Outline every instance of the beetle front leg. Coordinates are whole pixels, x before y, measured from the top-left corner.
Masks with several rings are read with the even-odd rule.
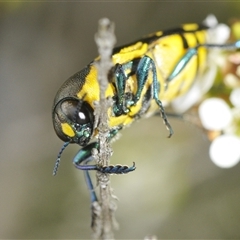
[[[94,142],[82,148],[76,155],[73,160],[73,163],[75,167],[79,169],[84,170],[84,174],[88,189],[89,189],[91,201],[92,203],[98,200],[94,189],[90,174],[89,175],[89,170],[96,170],[96,165],[87,165],[88,162],[94,160],[92,156],[92,149],[100,147],[98,146],[100,145],[96,142]],[[81,163],[84,163],[82,166]]]
[[[92,150],[95,149],[99,150],[99,144],[98,142],[94,142],[82,148],[76,155],[73,160],[73,163],[75,167],[81,170],[87,171],[91,170],[95,170],[101,172],[101,173],[114,174],[121,174],[130,172],[136,170],[135,163],[130,167],[129,167],[125,165],[111,165],[107,166],[93,165],[88,165],[87,163],[95,159],[93,158],[92,154]]]
[[[87,165],[87,163],[94,160],[92,155],[92,151],[93,149],[97,149],[99,148],[99,144],[98,142],[95,142],[91,143],[79,150],[79,151],[76,155],[73,160],[73,163],[75,167],[81,170],[97,170],[97,169],[96,165]]]

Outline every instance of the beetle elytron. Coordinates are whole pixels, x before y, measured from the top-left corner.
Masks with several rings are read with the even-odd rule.
[[[230,49],[238,49],[240,46],[240,41],[228,44],[218,43],[212,43],[209,39],[209,32],[217,26],[209,26],[206,24],[185,24],[178,28],[166,31],[160,31],[126,45],[114,49],[112,55],[112,61],[114,65],[109,74],[110,78],[106,93],[106,97],[110,97],[113,101],[113,105],[108,112],[110,129],[109,141],[116,135],[118,131],[140,118],[152,115],[159,111],[169,132],[169,137],[174,133],[169,123],[163,107],[163,103],[169,103],[177,97],[187,92],[192,85],[196,77],[202,74],[206,68],[207,62],[208,50],[213,48]],[[83,147],[74,158],[73,162],[76,167],[83,170],[96,170],[106,173],[126,173],[135,169],[135,166],[130,167],[122,166],[100,167],[96,165],[86,165],[91,159],[91,149],[100,147],[97,142],[89,143],[98,133],[94,126],[94,102],[99,100],[99,87],[97,77],[97,73],[96,62],[100,59],[96,58],[82,70],[76,73],[65,82],[59,90],[55,98],[52,111],[53,124],[57,135],[65,142],[59,154],[57,162],[54,171],[55,176],[62,152],[69,143],[76,143]]]

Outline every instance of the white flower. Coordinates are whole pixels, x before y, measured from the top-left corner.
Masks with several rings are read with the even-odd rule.
[[[237,108],[240,108],[240,88],[237,88],[233,90],[230,95],[230,100],[233,105]]]
[[[222,168],[229,168],[235,166],[240,160],[240,138],[235,135],[225,134],[224,134],[220,136],[216,138],[215,138],[211,144],[209,152],[211,160],[218,166]]]
[[[210,98],[205,100],[200,104],[200,105],[198,110],[200,119],[202,124],[205,129],[210,130],[214,130],[219,131],[225,129],[231,123],[233,118],[232,113],[230,108],[225,101],[219,98]]]

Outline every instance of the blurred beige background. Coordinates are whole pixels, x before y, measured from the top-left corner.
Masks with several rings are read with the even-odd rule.
[[[143,2],[96,2],[46,3],[0,3],[0,148],[1,157],[0,178],[1,199],[0,204],[0,238],[11,239],[51,239],[85,239],[90,237],[90,209],[89,195],[82,172],[75,169],[71,162],[79,147],[71,146],[64,152],[58,175],[53,178],[52,171],[56,157],[62,144],[53,131],[51,116],[51,109],[54,96],[59,87],[66,79],[89,63],[97,54],[94,38],[98,20],[103,17],[107,17],[114,21],[116,26],[117,44],[124,44],[151,32],[176,26],[181,23],[192,22],[200,22],[210,13],[214,13],[221,22],[226,22],[233,17],[239,17],[240,2],[180,2],[175,1]],[[208,156],[209,142],[201,132],[192,125],[174,120],[170,121],[176,133],[171,139],[167,139],[167,132],[160,119],[156,117],[140,121],[122,132],[122,138],[114,144],[114,154],[111,162],[131,165],[134,160],[138,169],[134,172],[123,176],[112,176],[112,185],[119,200],[116,216],[120,225],[120,230],[116,232],[116,239],[142,239],[148,234],[155,234],[160,239],[188,239],[205,238],[240,239],[240,166],[223,170],[213,165]]]

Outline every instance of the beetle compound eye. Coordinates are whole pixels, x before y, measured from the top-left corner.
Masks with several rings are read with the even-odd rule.
[[[93,132],[94,118],[93,110],[91,106],[86,102],[80,99],[72,98],[68,97],[60,101],[58,106],[56,109],[57,114],[54,116],[58,116],[55,119],[55,128],[56,132],[61,139],[66,142],[75,143],[79,144],[81,146],[85,146],[90,140]]]
[[[78,105],[78,101],[76,100],[67,100],[63,102],[62,101],[61,108],[62,111],[68,119],[73,122],[76,122],[76,120],[78,113],[77,107]]]
[[[93,121],[93,111],[89,105],[87,103],[78,101],[79,100],[66,100],[68,101],[64,101],[61,106],[62,111],[66,116],[69,120],[80,125],[82,125],[90,123]]]
[[[77,115],[76,120],[77,123],[83,125],[81,124],[85,124],[89,122],[90,120],[91,122],[90,118],[89,114],[90,116],[90,114],[89,110],[84,106],[82,106],[80,111],[79,111]]]

